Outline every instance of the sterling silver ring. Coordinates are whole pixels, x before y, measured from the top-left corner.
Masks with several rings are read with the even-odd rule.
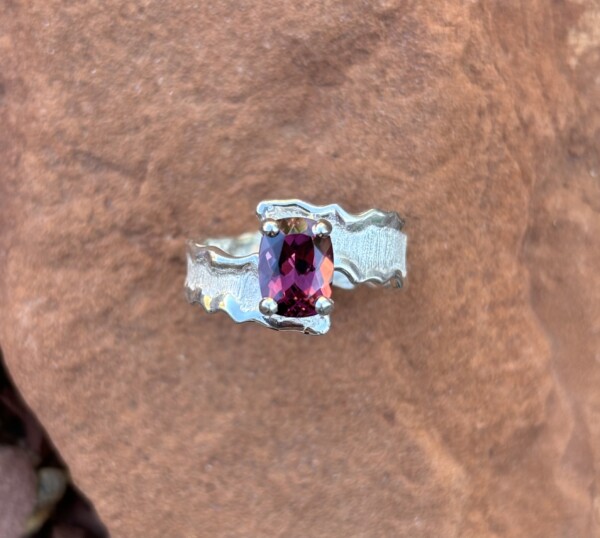
[[[333,309],[332,285],[350,290],[360,283],[400,288],[406,276],[406,256],[407,236],[402,232],[403,222],[397,213],[373,209],[357,215],[350,214],[336,204],[317,206],[296,199],[259,202],[256,212],[260,221],[259,231],[238,236],[188,241],[186,291],[188,302],[201,304],[207,312],[225,311],[236,322],[254,321],[275,330],[294,330],[317,335],[325,334],[331,326],[330,315]]]

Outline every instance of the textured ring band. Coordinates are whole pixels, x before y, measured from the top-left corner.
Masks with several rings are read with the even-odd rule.
[[[237,322],[255,321],[276,330],[295,330],[310,334],[324,334],[330,329],[330,314],[333,308],[332,285],[350,290],[359,284],[366,284],[401,287],[406,274],[406,235],[402,232],[403,222],[396,212],[385,212],[373,209],[358,215],[349,214],[337,205],[315,206],[299,200],[263,201],[256,208],[261,230],[236,237],[188,241],[186,293],[189,302],[201,304],[207,312],[225,311]]]

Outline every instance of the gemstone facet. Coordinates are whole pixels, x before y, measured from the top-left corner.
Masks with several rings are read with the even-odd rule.
[[[260,246],[259,257],[259,280],[262,296],[274,299],[277,303],[277,314],[286,317],[304,317],[318,315],[314,304],[319,297],[331,298],[331,286],[334,270],[332,241],[329,236],[319,237],[312,231],[316,221],[304,218],[288,218],[276,220],[280,231],[275,236],[263,235]]]

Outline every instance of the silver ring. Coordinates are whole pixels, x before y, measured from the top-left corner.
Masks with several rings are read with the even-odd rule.
[[[403,222],[397,213],[372,209],[358,215],[348,213],[336,204],[317,206],[298,200],[259,202],[256,212],[260,222],[259,231],[232,237],[188,241],[186,295],[189,303],[200,303],[208,313],[224,311],[236,322],[254,321],[275,330],[294,330],[309,334],[323,335],[330,329],[330,315],[333,309],[332,285],[350,290],[360,283],[400,288],[406,276],[406,256],[407,236],[402,232]]]

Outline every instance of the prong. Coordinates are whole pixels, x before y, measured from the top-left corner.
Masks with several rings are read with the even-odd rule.
[[[321,219],[313,225],[312,230],[314,235],[320,238],[326,237],[330,235],[332,230],[332,226],[330,222],[324,219]]]
[[[259,305],[259,309],[262,314],[266,316],[271,316],[277,313],[278,307],[277,303],[274,299],[269,297],[265,297],[260,301]]]
[[[273,237],[277,235],[280,231],[279,226],[276,220],[272,219],[264,219],[261,223],[260,229],[262,234],[269,237]]]
[[[329,315],[333,311],[334,303],[332,299],[322,296],[316,300],[315,306],[316,312],[320,315]]]

